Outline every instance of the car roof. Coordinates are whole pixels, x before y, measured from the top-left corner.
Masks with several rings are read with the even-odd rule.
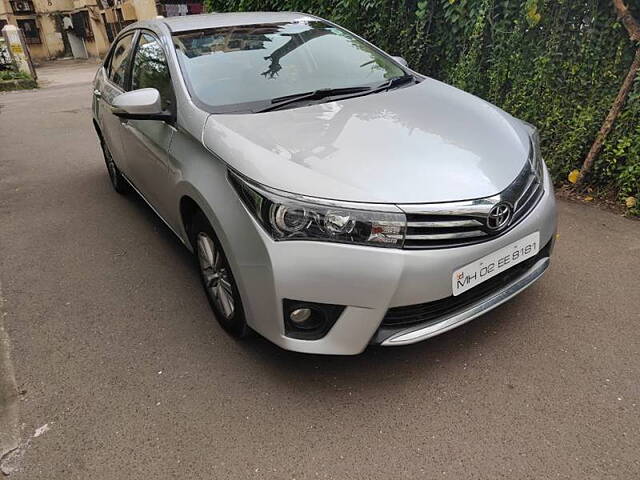
[[[155,21],[164,23],[172,33],[181,32],[202,30],[221,27],[272,23],[289,22],[313,19],[317,18],[307,14],[294,12],[235,12],[231,13],[214,13],[163,18],[159,18]]]

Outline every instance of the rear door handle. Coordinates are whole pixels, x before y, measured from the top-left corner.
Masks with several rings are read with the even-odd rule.
[[[96,98],[101,98],[102,96],[101,92],[97,89],[96,88],[93,92],[93,93]]]

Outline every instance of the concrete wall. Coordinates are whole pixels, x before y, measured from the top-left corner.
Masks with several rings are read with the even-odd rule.
[[[9,1],[7,0],[0,0],[0,18],[5,18],[4,16],[9,14],[11,10],[10,8]]]
[[[55,26],[55,19],[48,15],[39,15],[36,20],[40,33],[41,44],[29,44],[28,46],[33,59],[43,59],[56,57],[61,55],[64,51],[64,46],[61,33],[57,32]]]
[[[60,12],[73,10],[74,6],[74,0],[50,0],[51,6],[48,0],[32,0],[36,9],[37,13]]]
[[[90,56],[98,57],[102,57],[108,50],[110,43],[108,40],[105,27],[100,18],[99,10],[94,9],[95,15],[89,15],[91,27],[94,35],[93,41],[86,41],[87,50]]]
[[[131,0],[135,10],[136,16],[138,20],[143,20],[154,19],[158,15],[156,7],[155,0]]]

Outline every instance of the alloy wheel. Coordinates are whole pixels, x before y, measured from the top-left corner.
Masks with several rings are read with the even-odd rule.
[[[235,309],[235,304],[233,291],[232,280],[221,253],[211,238],[205,232],[199,232],[197,238],[197,254],[199,262],[201,274],[207,291],[220,312],[228,321],[233,317]]]

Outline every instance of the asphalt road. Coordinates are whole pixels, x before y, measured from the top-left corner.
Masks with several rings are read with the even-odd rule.
[[[407,348],[373,348],[356,357],[319,357],[285,352],[258,338],[238,343],[224,334],[212,318],[189,254],[139,199],[119,196],[111,190],[90,120],[90,79],[95,66],[61,64],[41,70],[45,89],[0,95],[0,277],[5,328],[8,333],[19,398],[20,448],[6,457],[1,467],[15,479],[252,479],[535,478],[640,479],[640,223],[592,207],[560,202],[559,238],[551,270],[532,288],[492,313],[447,334]]]

